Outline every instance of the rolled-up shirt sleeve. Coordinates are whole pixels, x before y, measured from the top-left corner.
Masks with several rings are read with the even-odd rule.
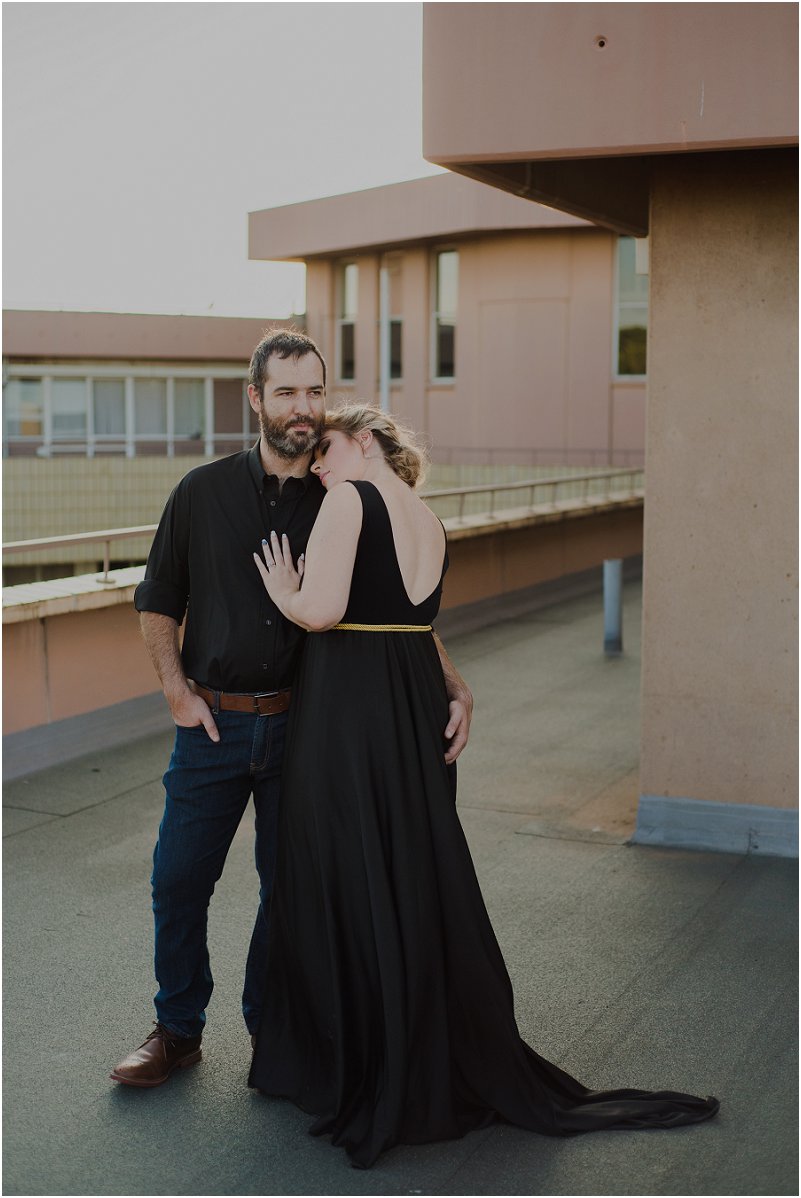
[[[188,560],[190,516],[189,487],[185,478],[174,489],[165,506],[148,558],[144,579],[135,589],[134,604],[137,611],[158,613],[173,618],[180,626],[185,615],[189,594],[189,564]]]

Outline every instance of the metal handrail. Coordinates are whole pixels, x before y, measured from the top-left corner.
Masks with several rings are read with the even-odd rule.
[[[558,486],[563,485],[581,484],[581,496],[583,503],[588,500],[589,483],[597,480],[610,481],[624,478],[630,480],[631,490],[635,489],[635,480],[644,474],[642,466],[625,469],[614,469],[590,472],[583,474],[571,474],[532,479],[515,482],[474,485],[458,488],[441,489],[421,493],[421,497],[428,501],[450,498],[460,498],[458,520],[463,521],[465,501],[471,495],[490,494],[489,516],[495,517],[495,496],[497,492],[511,492],[528,490],[530,494],[529,506],[534,507],[534,495],[537,488],[551,487],[551,504],[555,508]]]
[[[98,580],[105,585],[110,585],[112,581],[109,577],[110,565],[110,546],[112,542],[154,534],[158,527],[157,523],[120,529],[105,530],[76,534],[71,534],[5,543],[2,547],[4,556],[71,545],[102,542],[104,547],[103,576]]]
[[[505,483],[474,485],[421,492],[421,498],[427,501],[450,498],[459,498],[459,520],[463,521],[465,501],[468,497],[483,494],[490,494],[489,511],[485,514],[492,518],[500,518],[495,511],[495,497],[498,492],[514,492],[528,490],[530,494],[529,506],[533,508],[536,488],[551,487],[550,504],[556,508],[558,486],[581,484],[581,501],[588,502],[588,483],[598,480],[610,481],[629,478],[632,491],[636,489],[635,480],[644,473],[641,467],[627,469],[614,469],[577,475],[570,474]],[[114,542],[154,534],[158,527],[157,523],[118,529],[111,529],[10,542],[2,546],[3,554],[11,555],[72,545],[102,542],[104,547],[104,563],[101,583],[110,584],[110,544]]]

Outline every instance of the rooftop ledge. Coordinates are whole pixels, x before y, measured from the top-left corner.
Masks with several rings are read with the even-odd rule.
[[[106,577],[99,573],[95,573],[26,584],[4,588],[2,621],[4,625],[78,612],[132,603],[135,589],[144,576],[145,565],[109,571]],[[486,513],[442,519],[450,543],[543,524],[643,505],[643,491],[629,491],[602,497],[572,498],[536,506],[505,508],[492,515]]]

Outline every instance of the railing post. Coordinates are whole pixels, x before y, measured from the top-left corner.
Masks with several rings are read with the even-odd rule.
[[[623,650],[622,635],[622,559],[605,559],[603,565],[604,619],[604,652],[607,657],[620,656]]]

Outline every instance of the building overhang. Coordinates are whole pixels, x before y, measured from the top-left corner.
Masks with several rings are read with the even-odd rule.
[[[587,222],[579,217],[485,187],[479,182],[450,173],[249,213],[249,258],[254,259],[302,261],[358,253],[381,252],[415,244],[428,244],[449,239],[477,236],[494,232],[585,227]]]
[[[798,145],[797,5],[786,3],[457,3],[424,5],[424,156],[431,162],[516,195],[556,207],[620,232],[641,236],[647,234],[650,177],[654,162],[662,157],[753,151],[785,151]]]

